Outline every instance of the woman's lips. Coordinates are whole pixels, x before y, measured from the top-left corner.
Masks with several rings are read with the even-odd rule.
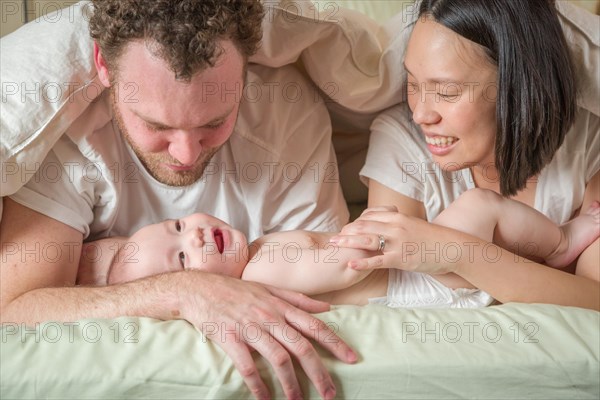
[[[431,153],[438,156],[442,156],[448,154],[456,145],[459,141],[461,140],[455,137],[444,136],[431,134],[426,134],[425,139],[427,147]]]

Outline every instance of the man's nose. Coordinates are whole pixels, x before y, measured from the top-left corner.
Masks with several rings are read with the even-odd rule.
[[[181,164],[185,166],[191,166],[197,161],[202,151],[201,138],[192,133],[181,131],[183,132],[177,132],[172,138],[168,150],[169,154]]]

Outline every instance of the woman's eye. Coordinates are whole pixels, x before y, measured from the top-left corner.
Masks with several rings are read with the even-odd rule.
[[[177,232],[181,232],[181,225],[180,221],[176,220],[178,221],[175,221],[175,229]]]
[[[179,252],[178,256],[180,264],[183,269],[185,269],[185,256],[184,252]]]
[[[442,99],[450,101],[457,100],[459,96],[458,94],[454,94],[438,93],[438,94]]]

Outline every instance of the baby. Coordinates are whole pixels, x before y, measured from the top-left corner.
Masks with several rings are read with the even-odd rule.
[[[102,285],[122,283],[156,274],[184,270],[199,270],[254,281],[300,292],[313,297],[332,300],[337,304],[366,304],[368,298],[385,294],[387,287],[387,270],[371,273],[367,271],[356,271],[346,266],[351,259],[373,256],[376,252],[339,248],[328,241],[335,233],[291,231],[267,234],[249,244],[244,234],[215,217],[204,214],[193,214],[177,220],[169,220],[141,228],[129,238],[113,237],[84,244],[77,280],[79,285]]]
[[[245,235],[217,218],[204,214],[193,214],[181,219],[166,221],[141,228],[129,238],[109,238],[84,244],[77,280],[79,285],[102,285],[122,283],[156,274],[184,270],[199,270],[254,281],[304,293],[309,296],[335,304],[352,304],[361,305],[373,302],[398,307],[479,307],[489,305],[494,299],[454,274],[432,276],[413,272],[394,270],[357,271],[347,266],[350,261],[374,256],[380,252],[337,247],[329,241],[336,233],[291,231],[268,234],[248,244]],[[495,196],[490,198],[485,191],[468,191],[443,212],[432,222],[464,231],[508,248],[511,244],[524,245],[526,240],[536,244],[527,258],[539,258],[549,261],[550,266],[559,268],[568,265],[600,235],[600,204],[596,201],[589,210],[563,226],[557,226],[540,213],[519,202]]]

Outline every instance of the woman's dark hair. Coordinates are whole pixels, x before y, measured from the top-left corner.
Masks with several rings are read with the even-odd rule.
[[[141,39],[146,40],[155,54],[166,61],[178,79],[189,81],[194,73],[213,66],[222,52],[218,41],[224,39],[231,40],[242,56],[246,59],[257,51],[262,35],[262,21],[265,14],[261,0],[92,0],[94,10],[89,23],[91,37],[96,40],[111,71],[117,75],[119,58],[125,46],[134,40]]]
[[[463,37],[484,47],[488,58],[498,68],[496,110],[497,122],[497,133],[495,145],[495,161],[500,179],[500,192],[506,196],[514,195],[526,186],[527,179],[539,173],[552,159],[573,122],[576,110],[576,84],[569,50],[560,25],[553,0],[422,0],[418,16],[431,16],[435,21]]]

